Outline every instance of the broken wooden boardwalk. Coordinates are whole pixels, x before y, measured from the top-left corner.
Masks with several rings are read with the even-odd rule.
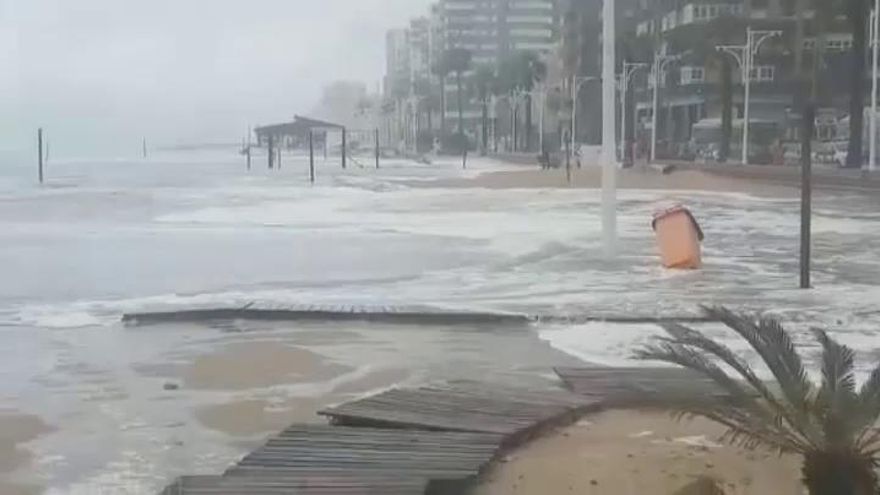
[[[575,393],[600,400],[603,407],[653,405],[673,397],[705,398],[710,399],[723,395],[721,391],[713,381],[690,370],[670,367],[658,368],[635,367],[627,368],[596,367],[555,368],[556,373],[568,389]]]
[[[549,428],[570,423],[584,415],[604,407],[647,404],[667,395],[711,396],[720,393],[711,383],[690,372],[672,368],[621,368],[588,367],[555,369],[571,392],[553,388],[533,389],[465,381],[408,389],[393,389],[318,412],[331,420],[332,425],[294,425],[273,438],[219,476],[185,476],[166,488],[161,495],[300,495],[357,494],[361,495],[464,494],[500,456]]]
[[[334,425],[294,425],[245,457],[221,476],[196,476],[182,477],[166,488],[162,495],[325,494],[452,494],[463,493],[503,451],[517,445],[545,427],[573,420],[588,409],[597,406],[597,401],[563,391],[510,388],[470,382],[456,382],[451,384],[413,389],[397,389],[321,411]]]

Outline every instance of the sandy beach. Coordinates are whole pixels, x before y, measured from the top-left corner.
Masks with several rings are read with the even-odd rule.
[[[48,425],[38,416],[7,411],[0,411],[0,493],[7,495],[22,495],[40,493],[41,487],[28,484],[20,484],[14,481],[14,472],[18,469],[26,467],[32,460],[32,455],[25,444],[42,436],[52,431],[52,427]]]
[[[763,494],[800,495],[798,459],[790,457],[779,457],[776,453],[764,451],[749,451],[716,443],[723,431],[722,427],[701,419],[676,421],[667,413],[656,411],[609,411],[583,419],[573,426],[559,429],[510,454],[488,474],[486,482],[475,490],[472,495],[557,494],[673,495],[678,490],[701,477],[715,479],[728,495],[759,495]]]
[[[768,183],[721,176],[697,170],[677,170],[668,174],[663,174],[656,170],[641,166],[618,171],[618,188],[623,189],[740,192],[765,197],[795,197],[798,193],[796,188]],[[472,178],[444,179],[436,181],[432,185],[438,187],[470,187],[494,189],[547,188],[585,188],[592,189],[601,187],[601,167],[595,166],[571,169],[571,183],[567,182],[566,169],[541,170],[537,167],[523,166],[521,170],[509,170],[485,173]],[[422,183],[413,185],[426,186]]]

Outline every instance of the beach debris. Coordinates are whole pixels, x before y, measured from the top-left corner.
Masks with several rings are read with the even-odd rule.
[[[700,226],[689,209],[680,204],[676,204],[670,207],[656,211],[653,216],[652,227],[655,232],[663,266],[667,268],[684,269],[698,269],[702,266],[701,251],[701,244],[704,239],[704,234]]]
[[[597,486],[599,484],[597,480],[596,479],[592,479],[590,482],[590,485],[595,486]]]
[[[648,437],[654,435],[654,432],[650,430],[646,430],[638,433],[634,433],[627,436],[634,439]]]
[[[180,387],[180,385],[172,382],[167,382],[163,385],[163,389],[167,391],[178,390]]]

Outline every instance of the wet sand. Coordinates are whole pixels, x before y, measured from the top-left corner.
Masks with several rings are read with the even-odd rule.
[[[585,419],[577,424],[549,434],[514,452],[489,472],[485,483],[474,490],[473,495],[500,495],[523,494],[547,495],[560,494],[671,495],[698,478],[706,476],[717,480],[728,495],[766,494],[793,495],[801,493],[798,459],[793,457],[780,457],[774,452],[745,450],[715,443],[725,430],[716,424],[700,419],[677,422],[664,412],[609,411]]]
[[[280,341],[230,344],[220,350],[198,357],[180,373],[184,388],[231,392],[228,400],[198,407],[194,410],[195,417],[203,426],[236,438],[252,438],[281,430],[293,423],[326,423],[316,412],[324,407],[370,391],[390,386],[405,379],[408,375],[404,370],[380,369],[335,385],[326,385],[332,380],[352,371],[352,368],[334,363],[312,351],[288,345]],[[315,384],[315,390],[307,396],[289,396],[283,392],[277,393],[268,390],[275,386],[286,386],[298,384]]]
[[[797,189],[791,187],[763,182],[725,177],[696,170],[679,170],[669,174],[662,174],[654,169],[642,167],[619,170],[618,185],[619,189],[648,189],[741,192],[768,197],[794,197],[797,193]],[[413,183],[413,187],[470,187],[494,189],[529,188],[601,188],[601,168],[595,166],[572,169],[572,180],[570,184],[566,181],[566,173],[565,169],[541,170],[536,167],[525,167],[521,170],[512,170],[486,173],[472,178],[450,179],[438,180],[431,183]]]
[[[308,350],[288,345],[281,342],[255,342],[229,345],[219,352],[198,357],[183,373],[184,387],[203,389],[240,390],[269,387],[293,382],[325,380],[349,370],[348,367],[327,362],[322,356]]]
[[[36,486],[16,483],[12,478],[14,471],[26,467],[31,461],[31,454],[23,444],[36,439],[52,431],[54,429],[37,416],[12,412],[0,411],[0,493],[7,495],[20,495],[40,493],[42,488]]]

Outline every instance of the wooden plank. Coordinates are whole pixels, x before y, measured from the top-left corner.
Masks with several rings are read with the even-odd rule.
[[[626,405],[626,406],[651,405],[665,398],[686,396],[715,398],[723,393],[710,379],[692,371],[679,368],[625,368],[585,367],[583,368],[556,368],[555,371],[566,386],[574,393],[596,398],[605,406]]]

